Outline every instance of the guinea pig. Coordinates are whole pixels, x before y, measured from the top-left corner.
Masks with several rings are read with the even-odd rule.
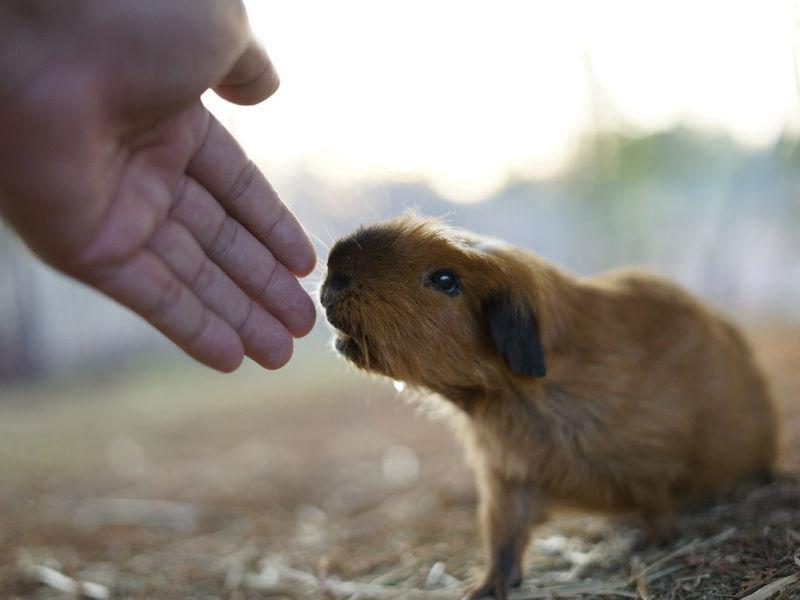
[[[731,323],[672,282],[643,272],[620,270],[589,278],[577,278],[526,251],[448,227],[437,221],[409,215],[362,228],[335,243],[329,254],[320,300],[335,332],[335,348],[359,368],[405,382],[446,399],[457,409],[451,411],[476,477],[480,501],[480,518],[487,562],[483,579],[468,592],[467,598],[506,598],[508,589],[521,583],[522,559],[532,528],[546,519],[550,507],[563,505],[604,512],[633,511],[652,517],[669,512],[681,502],[721,490],[743,477],[769,474],[776,455],[776,416],[769,390],[742,335]]]

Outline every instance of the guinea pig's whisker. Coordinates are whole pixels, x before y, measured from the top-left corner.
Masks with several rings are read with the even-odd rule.
[[[316,270],[306,276],[303,281],[307,283],[309,287],[314,286],[319,286],[322,282],[324,278],[322,272]]]
[[[309,236],[315,241],[324,249],[327,255],[330,251],[332,239],[330,243],[325,241],[321,237],[314,233],[309,232]],[[322,263],[318,258],[317,264]],[[331,235],[331,232],[328,232],[329,236]]]
[[[325,224],[323,224],[324,232],[328,236],[329,240],[328,244],[332,244],[336,242],[337,236],[335,236],[329,225]]]
[[[324,280],[326,265],[322,260],[318,259],[312,272],[301,281],[306,289],[317,294],[319,293],[322,284]]]
[[[313,280],[302,280],[300,283],[304,290],[315,298],[316,300],[319,296],[320,289],[322,285],[322,281],[320,277],[319,279]]]
[[[312,274],[318,274],[322,273],[326,266],[325,262],[320,258],[318,257],[315,263],[314,268],[311,273]]]
[[[371,366],[371,360],[369,348],[367,344],[365,335],[361,332],[359,336],[359,340],[361,348],[362,354],[364,358],[365,365],[368,370]]]
[[[361,352],[361,358],[364,363],[364,368],[370,369],[372,363],[369,351],[369,347],[367,344],[367,338],[361,325],[367,321],[364,317],[363,309],[362,308],[358,315],[358,324],[353,332],[353,338],[358,340],[358,345]]]

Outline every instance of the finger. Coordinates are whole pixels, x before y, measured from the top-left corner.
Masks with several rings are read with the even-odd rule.
[[[196,240],[209,258],[213,261],[252,298],[265,307],[267,311],[279,319],[292,334],[299,337],[308,333],[314,324],[316,313],[313,301],[294,276],[271,254],[269,250],[235,219],[231,218],[209,193],[195,181],[187,177],[183,182],[169,217],[184,225]]]
[[[227,212],[244,226],[264,245],[269,248],[275,257],[292,272],[300,276],[306,275],[313,270],[316,260],[312,244],[296,217],[280,199],[270,184],[256,166],[250,161],[235,140],[213,116],[209,115],[210,120],[204,141],[188,165],[187,173],[205,188],[222,206]]]
[[[101,274],[95,274],[89,282],[103,292],[139,314],[192,357],[207,365],[224,372],[234,371],[240,364],[243,358],[243,348],[239,337],[232,327],[203,305],[187,287],[181,283],[159,257],[150,251],[144,250],[125,263]]]
[[[259,103],[274,94],[280,83],[277,72],[263,47],[254,40],[242,54],[222,82],[214,88],[215,92],[224,99],[242,105],[251,105]]]
[[[216,313],[236,331],[244,345],[245,353],[261,365],[270,369],[276,369],[286,364],[291,356],[293,343],[291,336],[283,325],[251,299],[213,262],[207,257],[200,246],[187,229],[177,221],[169,220],[157,230],[148,244],[148,248],[160,256],[182,283],[206,306]]]

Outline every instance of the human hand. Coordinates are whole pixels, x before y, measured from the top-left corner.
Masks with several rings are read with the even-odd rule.
[[[278,78],[265,52],[253,41],[240,0],[140,0],[136,2],[12,0],[0,9],[0,211],[31,249],[51,265],[130,307],[197,360],[222,371],[235,370],[245,354],[267,368],[279,368],[291,357],[293,338],[311,330],[315,316],[314,304],[295,278],[313,270],[316,256],[299,222],[227,131],[203,106],[198,97],[210,87],[226,100],[252,105],[270,96],[278,87]]]

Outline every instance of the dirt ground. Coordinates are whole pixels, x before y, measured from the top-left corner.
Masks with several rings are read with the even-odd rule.
[[[172,371],[160,365],[92,377],[85,382],[58,381],[0,389],[0,597],[35,599],[82,595],[92,598],[426,598],[457,599],[463,586],[480,572],[481,560],[471,477],[445,425],[425,417],[385,382],[370,382],[327,356],[317,361],[296,360],[284,373],[264,374],[252,369],[226,379],[189,366]],[[680,516],[680,535],[663,548],[644,544],[636,522],[565,514],[539,530],[526,558],[527,582],[511,598],[800,598],[800,347],[800,330],[769,326],[753,336],[783,412],[784,448],[778,480],[766,486],[746,486]]]

